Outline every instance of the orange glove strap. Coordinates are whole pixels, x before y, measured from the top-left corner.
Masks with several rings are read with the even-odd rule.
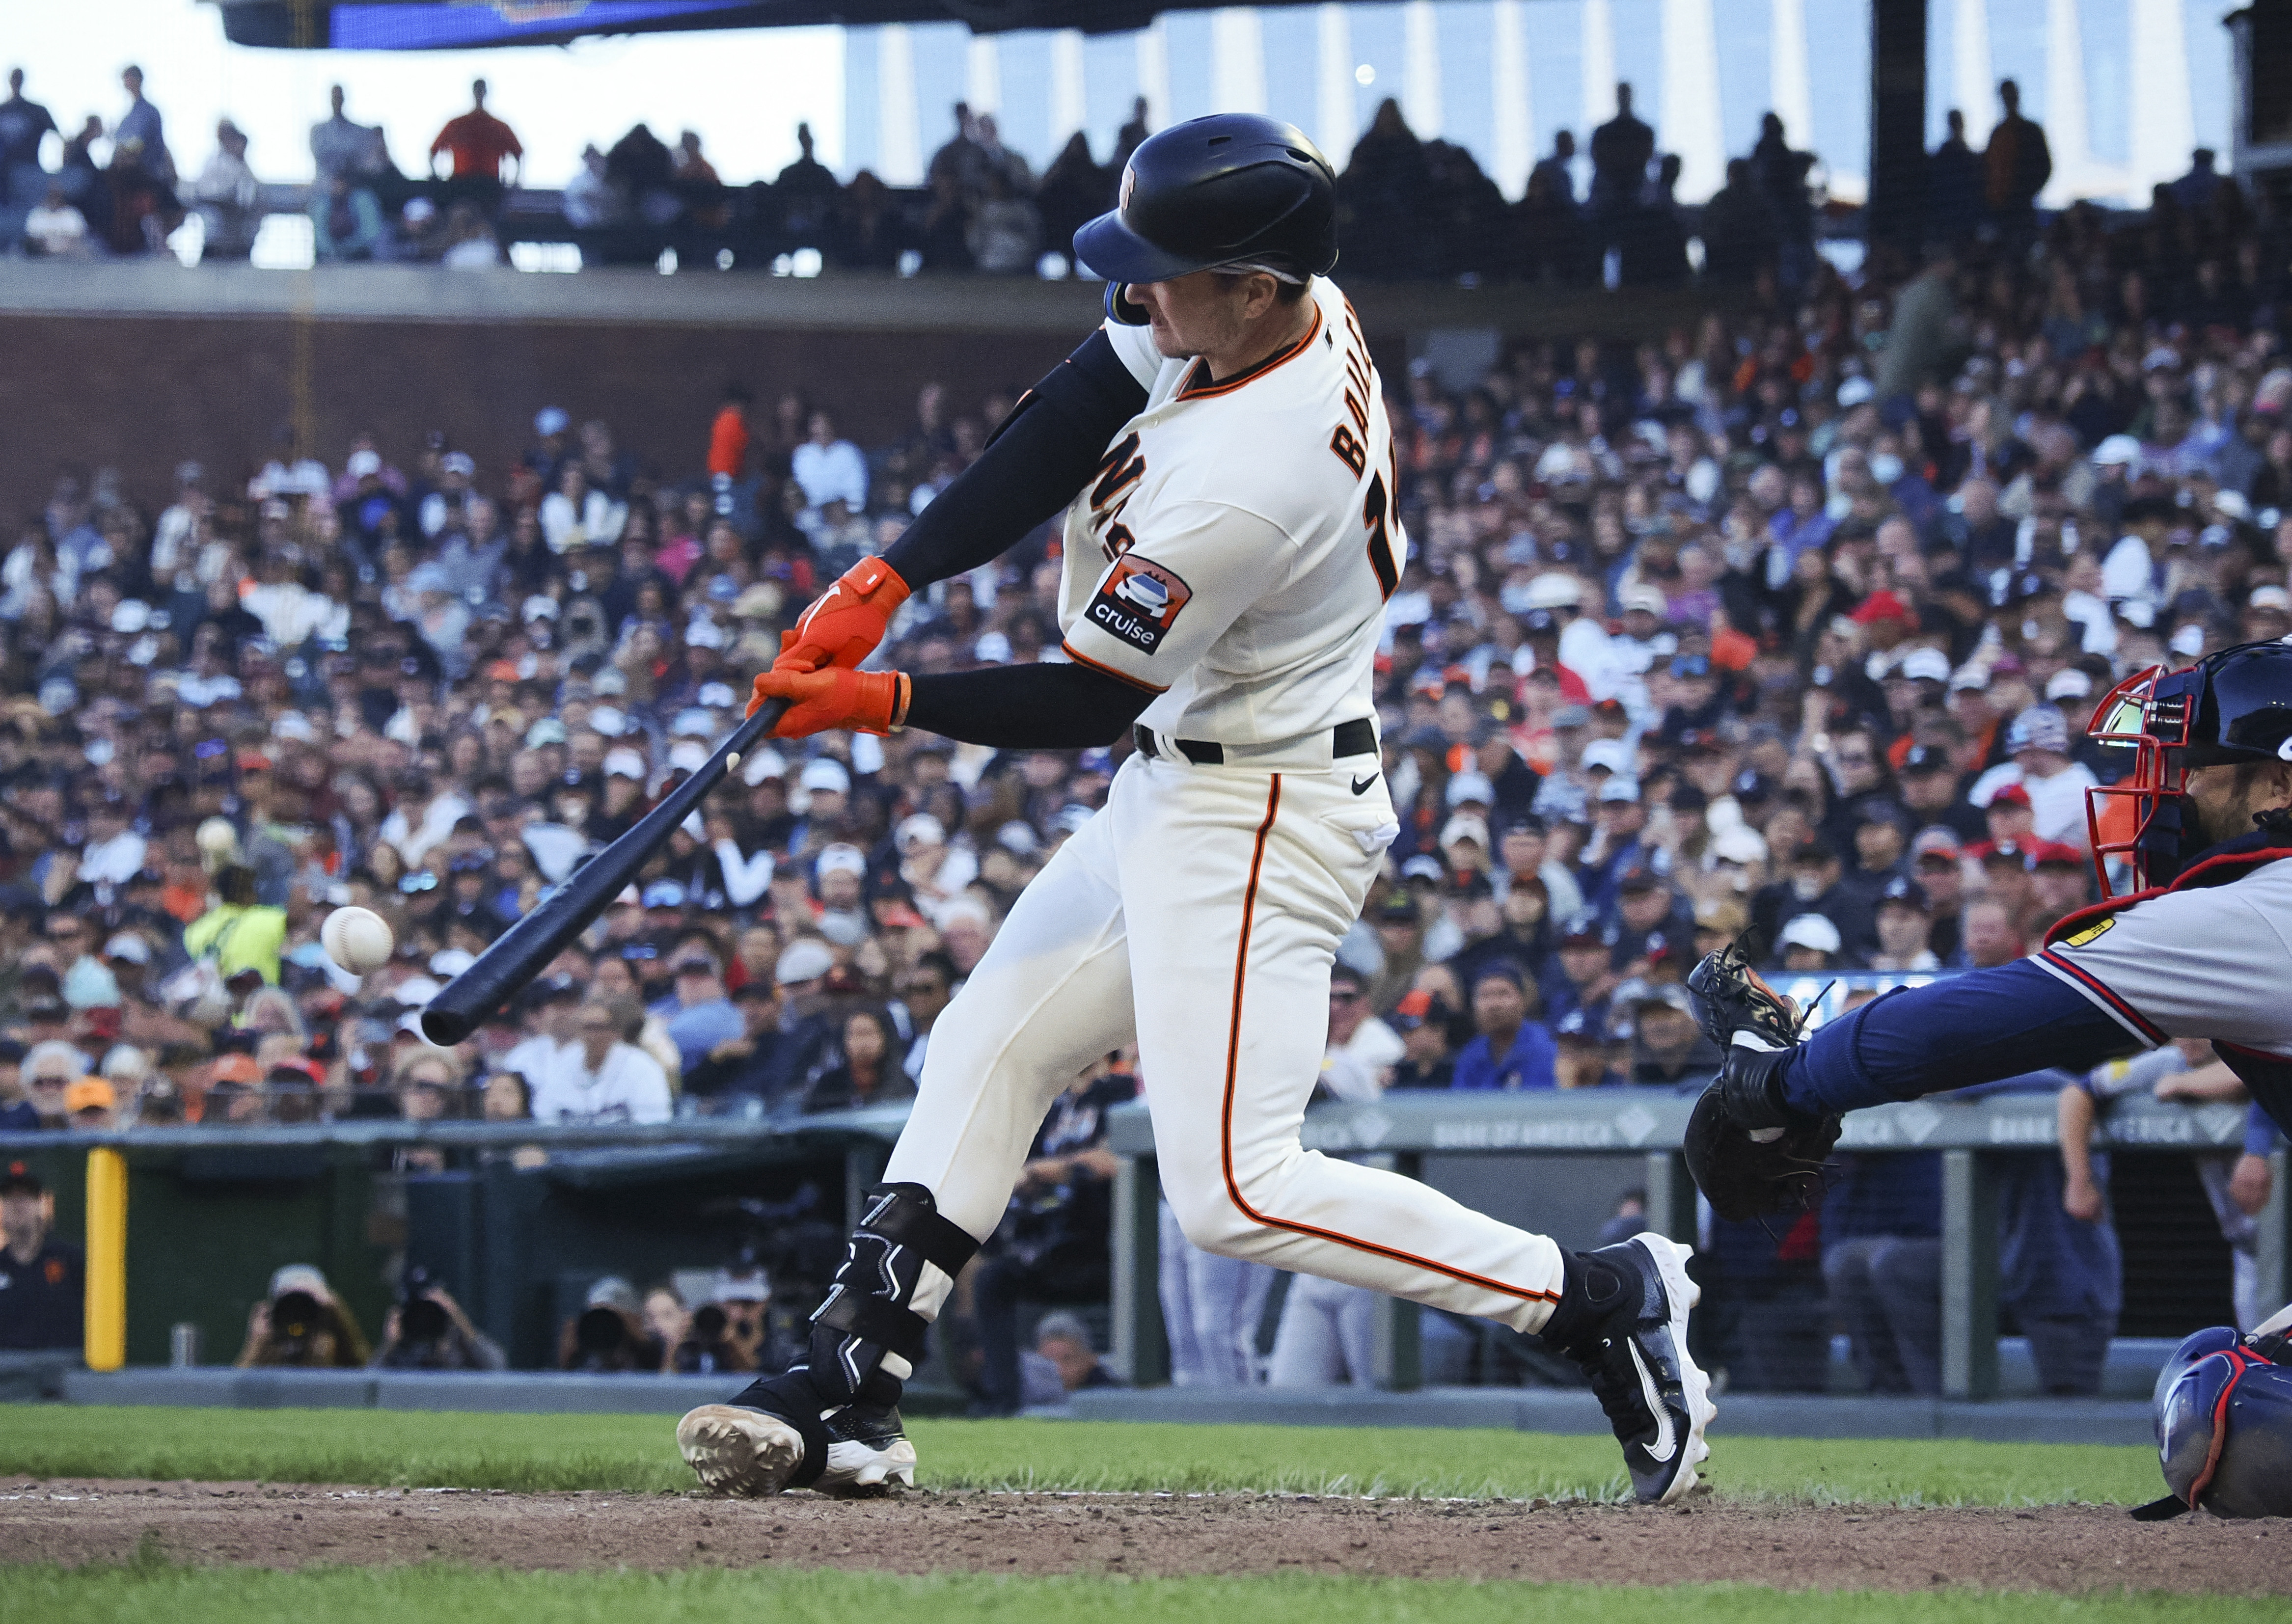
[[[786,635],[775,665],[814,671],[831,665],[854,668],[880,644],[892,618],[911,593],[908,583],[880,557],[869,557],[851,569],[799,617],[793,630]]]

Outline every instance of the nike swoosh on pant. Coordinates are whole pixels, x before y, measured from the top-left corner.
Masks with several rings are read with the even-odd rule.
[[[1662,1402],[1658,1388],[1635,1342],[1627,1345],[1642,1386],[1643,1395],[1658,1423],[1657,1443],[1642,1446],[1650,1458],[1658,1463],[1667,1462],[1676,1450],[1676,1438],[1667,1410]]]
[[[1365,779],[1356,779],[1352,785],[1352,793],[1357,796],[1361,795],[1376,781],[1376,775],[1373,774]]]

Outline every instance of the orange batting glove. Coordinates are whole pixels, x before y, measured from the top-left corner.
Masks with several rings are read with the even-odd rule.
[[[790,670],[777,667],[757,676],[747,714],[753,715],[765,701],[787,699],[790,707],[771,731],[773,738],[798,738],[829,730],[850,729],[878,734],[894,731],[903,723],[910,695],[909,678],[900,672],[859,672],[835,666],[818,671]]]
[[[871,557],[854,566],[800,615],[793,629],[784,633],[775,670],[816,671],[830,667],[856,667],[880,644],[892,617],[911,594],[906,580],[879,557]]]

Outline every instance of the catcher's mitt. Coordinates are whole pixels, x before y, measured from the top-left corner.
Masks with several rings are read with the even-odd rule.
[[[1698,1022],[1707,1037],[1724,1052],[1736,1046],[1736,1033],[1749,1033],[1759,1041],[1743,1046],[1756,1048],[1786,1048],[1801,1041],[1803,1022],[1792,1001],[1773,991],[1752,966],[1761,949],[1755,933],[1747,932],[1724,947],[1703,957],[1685,981]]]
[[[1782,1127],[1748,1128],[1728,1110],[1729,1084],[1724,1076],[1704,1091],[1691,1115],[1683,1147],[1691,1176],[1719,1217],[1738,1223],[1811,1206],[1820,1192],[1821,1168],[1841,1134],[1839,1117],[1798,1118]],[[1777,1065],[1783,1055],[1736,1048],[1729,1052],[1727,1071]]]
[[[1788,1109],[1783,1101],[1780,1073],[1803,1037],[1803,1021],[1793,1002],[1772,990],[1751,966],[1761,950],[1748,933],[1700,961],[1686,980],[1699,1026],[1724,1056],[1720,1077],[1704,1094],[1692,1114],[1683,1149],[1691,1175],[1718,1216],[1734,1222],[1809,1206],[1820,1191],[1821,1167],[1841,1134],[1836,1116],[1808,1118]]]

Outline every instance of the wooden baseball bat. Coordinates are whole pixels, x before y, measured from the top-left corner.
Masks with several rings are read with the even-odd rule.
[[[496,941],[434,998],[420,1015],[423,1032],[432,1044],[449,1047],[468,1038],[487,1018],[525,988],[614,901],[657,850],[733,768],[741,756],[759,746],[788,707],[787,700],[771,700],[747,717],[704,764],[632,828],[574,871]]]

